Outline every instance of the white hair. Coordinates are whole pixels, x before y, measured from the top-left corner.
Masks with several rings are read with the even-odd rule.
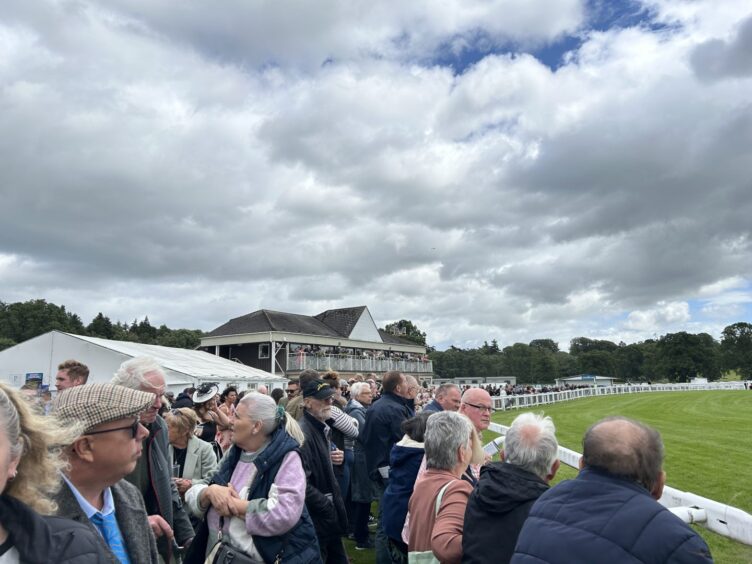
[[[158,372],[164,378],[166,378],[165,372],[153,357],[141,356],[127,361],[123,362],[115,374],[111,381],[112,384],[118,385],[137,390],[142,388],[142,386],[151,387],[151,384],[144,378],[147,373]]]
[[[546,478],[557,458],[558,450],[558,444],[555,434],[555,426],[551,417],[527,412],[516,417],[505,436],[504,445],[504,458],[505,462],[529,471],[542,479]]]
[[[370,384],[366,382],[356,382],[350,386],[350,397],[356,400],[359,395],[365,391],[370,391],[371,389]]]
[[[269,436],[276,430],[280,423],[284,421],[285,431],[297,441],[302,446],[304,439],[302,430],[295,419],[285,413],[284,408],[277,405],[273,398],[267,395],[255,391],[245,394],[238,405],[245,405],[248,410],[248,416],[253,421],[262,421],[262,431],[265,436]]]
[[[424,444],[426,460],[426,467],[430,469],[452,470],[458,463],[457,453],[460,446],[464,446],[470,448],[473,430],[472,422],[466,417],[458,413],[449,411],[443,411],[433,414],[428,418],[424,438]]]

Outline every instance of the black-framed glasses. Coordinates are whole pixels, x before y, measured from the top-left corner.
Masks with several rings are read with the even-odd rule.
[[[137,417],[132,425],[110,429],[95,431],[85,432],[84,435],[91,435],[100,434],[129,429],[131,432],[131,438],[135,439],[138,434],[140,423]]]
[[[493,413],[495,411],[493,407],[486,406],[474,404],[468,402],[464,402],[466,406],[467,405],[473,407],[477,409],[481,412]]]

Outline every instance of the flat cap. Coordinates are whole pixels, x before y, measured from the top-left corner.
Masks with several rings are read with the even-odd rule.
[[[53,402],[53,412],[62,423],[82,422],[85,432],[100,424],[137,415],[151,406],[154,401],[154,394],[132,389],[117,385],[101,383],[94,383],[73,387],[65,390],[56,396]]]

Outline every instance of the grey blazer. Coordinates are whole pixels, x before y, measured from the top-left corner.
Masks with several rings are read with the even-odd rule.
[[[211,444],[194,436],[190,436],[187,446],[186,456],[182,478],[194,480],[202,480],[214,472],[218,463],[213,449]],[[174,459],[174,453],[173,446],[169,444],[168,453],[170,465]]]
[[[123,479],[111,487],[115,510],[116,518],[130,558],[132,563],[159,564],[155,539],[148,522],[147,515],[142,497],[137,488]],[[96,527],[91,523],[82,509],[67,483],[63,482],[61,489],[55,497],[58,507],[57,515],[82,523],[89,527],[105,548],[111,564],[121,564],[112,553]]]

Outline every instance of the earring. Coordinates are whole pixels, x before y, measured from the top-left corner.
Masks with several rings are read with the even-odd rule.
[[[17,472],[15,469],[10,476],[9,479],[9,481],[13,481],[16,478]]]

